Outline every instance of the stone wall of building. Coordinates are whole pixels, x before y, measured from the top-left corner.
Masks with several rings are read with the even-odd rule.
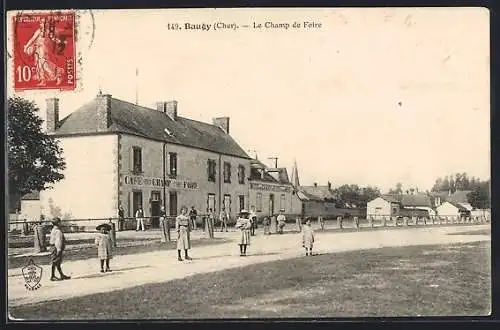
[[[118,203],[117,197],[118,187],[117,175],[118,171],[117,163],[118,155],[118,140],[117,135],[94,135],[90,136],[82,136],[64,137],[59,139],[66,165],[64,172],[65,178],[53,185],[52,189],[41,191],[40,196],[41,212],[48,218],[57,216],[63,219],[82,219],[115,217]]]
[[[166,184],[164,197],[163,184],[164,143],[135,136],[122,134],[119,139],[119,148],[120,152],[119,163],[120,182],[119,199],[124,208],[126,216],[133,216],[138,203],[133,201],[140,193],[142,197],[142,206],[146,216],[150,217],[165,200],[167,214],[174,215],[179,213],[182,206],[195,207],[199,214],[205,214],[208,210],[209,204],[218,212],[225,196],[232,216],[236,216],[239,209],[239,196],[243,196],[245,207],[248,207],[248,177],[250,164],[248,159],[222,155],[212,152],[180,145],[166,144],[165,151],[165,180]],[[140,148],[142,156],[142,173],[133,172],[133,148]],[[231,166],[231,183],[223,183],[223,162],[229,162]],[[216,162],[216,170],[215,181],[208,181],[208,163],[209,159]],[[238,183],[238,165],[244,165],[246,175],[244,184]],[[170,164],[173,153],[177,159],[176,173],[171,173]],[[173,195],[177,200],[176,207],[173,207]]]

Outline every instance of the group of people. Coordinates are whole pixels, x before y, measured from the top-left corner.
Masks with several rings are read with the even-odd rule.
[[[50,281],[56,281],[67,280],[71,278],[63,273],[61,266],[63,259],[63,255],[66,245],[65,235],[61,229],[61,219],[56,217],[52,221],[53,226],[50,235],[50,240],[51,276]],[[187,207],[181,207],[181,214],[176,217],[175,224],[175,231],[177,234],[177,261],[192,260],[188,252],[191,248],[191,242],[190,233],[193,221],[193,213],[188,213]],[[111,235],[112,226],[106,222],[95,227],[98,232],[95,238],[95,243],[97,250],[97,254],[100,264],[100,273],[111,272],[110,261],[113,257],[114,244]],[[242,257],[247,256],[247,249],[251,242],[251,238],[255,233],[255,227],[257,219],[255,211],[248,211],[244,209],[240,211],[235,227],[240,233],[237,243]],[[307,218],[301,230],[302,245],[306,251],[306,255],[312,255],[312,251],[314,240],[314,232],[311,226],[311,219]],[[209,234],[213,236],[213,225],[214,216],[211,208],[206,223],[206,228]],[[282,234],[284,225],[279,225],[285,221],[284,215],[280,213],[277,219],[279,231]],[[227,214],[223,211],[219,217],[226,220],[221,225],[221,232],[225,226],[226,231],[227,229]],[[165,228],[166,214],[163,207],[160,216],[162,222],[162,227]],[[269,232],[269,219],[266,217],[263,222],[264,228],[264,233]],[[56,269],[60,276],[56,277]]]

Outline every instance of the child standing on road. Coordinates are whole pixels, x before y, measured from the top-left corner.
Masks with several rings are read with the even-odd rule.
[[[305,248],[307,257],[309,255],[312,256],[312,251],[314,240],[314,232],[311,226],[311,219],[307,218],[305,223],[302,228],[302,246]]]
[[[109,267],[109,262],[112,257],[113,242],[109,234],[111,227],[110,225],[105,223],[98,226],[95,228],[100,232],[96,238],[95,241],[98,251],[98,257],[100,260],[101,273],[107,272],[111,272],[110,265]],[[104,264],[106,264],[106,269],[104,269]]]

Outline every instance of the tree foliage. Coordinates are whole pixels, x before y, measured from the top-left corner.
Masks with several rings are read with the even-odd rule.
[[[490,180],[485,181],[477,183],[471,192],[467,194],[468,201],[474,208],[481,209],[487,209],[491,207],[491,203],[490,194],[491,193],[490,186]]]
[[[471,191],[467,196],[469,203],[475,208],[482,209],[491,207],[490,196],[490,180],[482,181],[474,176],[470,177],[464,172],[462,173],[455,173],[455,175],[448,175],[441,178],[437,178],[432,189],[433,192],[447,191],[453,193],[457,191]]]
[[[8,135],[7,145],[8,149],[8,174],[9,194],[17,198],[32,191],[40,191],[48,188],[54,183],[64,178],[62,172],[65,168],[66,164],[62,156],[62,150],[59,145],[57,140],[42,131],[42,125],[43,121],[38,115],[39,110],[35,103],[16,96],[8,99],[8,123],[7,127]]]
[[[380,191],[377,187],[373,187],[369,186],[365,188],[361,188],[355,184],[350,185],[346,184],[335,189],[335,192],[338,197],[336,205],[338,207],[366,207],[367,202],[371,201],[380,195]]]

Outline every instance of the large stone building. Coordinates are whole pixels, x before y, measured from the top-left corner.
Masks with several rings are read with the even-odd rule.
[[[233,218],[241,207],[248,208],[248,178],[250,171],[250,158],[230,135],[228,117],[214,118],[212,125],[178,116],[177,101],[158,102],[156,110],[113,98],[110,94],[100,94],[94,99],[60,121],[58,99],[47,99],[47,131],[60,140],[67,166],[64,172],[65,179],[55,184],[53,189],[41,192],[40,197],[43,213],[49,216],[57,215],[70,219],[90,219],[116,217],[119,204],[123,206],[126,217],[133,217],[139,206],[143,208],[147,217],[158,215],[161,206],[166,205],[167,214],[175,216],[182,206],[195,207],[199,213],[205,213],[210,207],[217,213],[223,205]],[[159,225],[157,220],[153,219],[152,227]]]

